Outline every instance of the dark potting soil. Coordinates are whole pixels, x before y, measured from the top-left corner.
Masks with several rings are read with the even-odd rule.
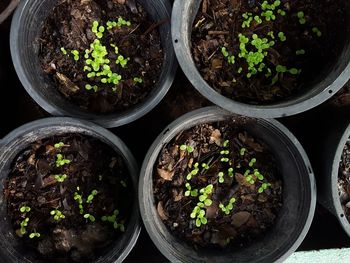
[[[96,258],[102,255],[123,233],[128,227],[128,219],[133,197],[131,188],[132,184],[126,167],[122,158],[108,146],[93,138],[80,135],[63,135],[35,142],[20,153],[13,162],[12,169],[5,183],[4,194],[7,205],[7,212],[13,226],[13,229],[21,242],[34,252],[36,260],[40,262],[95,262]],[[62,154],[62,160],[69,160],[70,162],[57,167],[58,154]],[[54,218],[56,214],[50,214],[56,210],[62,213],[63,218]],[[78,194],[82,197],[82,211],[79,207],[79,199]],[[61,142],[65,144],[56,149],[54,145]],[[33,233],[39,233],[40,237],[29,237]],[[29,218],[26,226],[20,226],[27,218]],[[101,219],[105,216],[113,217],[115,212],[116,218]],[[66,177],[61,183],[57,176]],[[87,214],[92,215],[94,218],[85,218]],[[29,211],[20,211],[27,207]],[[89,201],[91,194],[94,198]],[[115,227],[113,221],[117,222]]]
[[[333,0],[310,0],[296,1],[286,0],[276,1],[272,0],[266,1],[269,5],[277,4],[274,10],[268,9],[263,10],[263,0],[203,0],[193,25],[192,38],[192,52],[195,63],[203,78],[217,91],[223,95],[234,100],[246,103],[263,105],[281,101],[291,97],[308,88],[320,75],[327,74],[328,70],[336,61],[345,43],[344,25],[348,16],[349,0],[339,0],[336,5]],[[266,21],[265,16],[261,15],[269,10],[275,16],[275,20]],[[240,32],[247,38],[242,47],[239,37]],[[227,60],[231,55],[235,56],[233,65]],[[260,40],[268,43],[269,47],[258,48],[262,47]],[[248,21],[249,27],[242,28],[243,21]],[[255,69],[249,70],[248,61],[252,63]],[[254,33],[260,39],[253,44]],[[222,47],[226,48],[226,58],[222,51]],[[247,73],[255,71],[251,77],[247,77]],[[286,68],[281,68],[277,71],[278,64]],[[260,19],[262,23],[256,21],[255,16]],[[285,12],[285,16],[281,16],[280,12]],[[279,32],[284,33],[280,39]],[[298,18],[298,12],[303,12]],[[293,73],[287,72],[292,69]],[[259,58],[263,53],[263,58]]]
[[[340,196],[340,200],[344,211],[344,213],[350,224],[350,139],[349,139],[344,149],[342,154],[339,172],[338,183],[338,191]]]
[[[169,143],[163,147],[155,166],[154,175],[154,193],[157,210],[160,218],[174,235],[185,240],[196,247],[239,247],[248,245],[266,232],[275,222],[282,204],[282,183],[278,167],[274,158],[265,144],[255,139],[240,127],[245,120],[236,120],[207,124],[201,124],[180,133]],[[211,193],[206,194],[209,201],[201,200],[201,189],[208,187],[212,187]],[[203,223],[198,215],[191,215],[198,205],[202,207]],[[198,169],[189,180],[188,175],[196,169],[196,163],[198,163]],[[227,214],[219,205],[224,204],[224,209],[229,209]],[[264,183],[268,187],[259,192]],[[224,173],[220,182],[219,172]],[[198,220],[202,222],[200,226],[196,225]],[[201,201],[207,205],[199,205]],[[229,168],[233,168],[230,174]],[[231,201],[232,206],[228,207]],[[256,160],[255,164],[252,159]]]
[[[148,15],[142,7],[133,0],[93,0],[89,1],[61,0],[45,21],[40,40],[40,51],[39,56],[43,70],[53,79],[60,93],[73,103],[88,111],[101,114],[124,111],[129,109],[145,100],[159,79],[162,67],[164,55],[158,30],[158,26],[165,21],[151,21]],[[102,58],[110,61],[102,61],[99,69],[95,70],[87,61],[89,59],[94,60],[93,49],[90,45],[97,39],[105,47],[107,54]],[[98,31],[100,26],[104,27],[103,37],[98,39],[96,34],[91,31],[94,21],[99,21]],[[128,25],[115,26],[111,29],[107,29],[107,22],[118,22],[119,17],[132,24]],[[105,65],[113,73],[120,75],[102,84],[103,78],[107,79],[112,76],[106,71],[103,75],[97,76],[99,72],[103,72]],[[120,55],[127,63],[123,66],[116,63]],[[70,52],[74,50],[79,52],[79,60],[75,62],[74,55]],[[88,77],[88,73],[94,73],[97,75]],[[88,58],[84,57],[88,49]],[[90,91],[85,87],[91,85]],[[67,54],[60,49],[64,48]],[[96,55],[101,57],[101,52]],[[103,47],[99,50],[103,53]]]

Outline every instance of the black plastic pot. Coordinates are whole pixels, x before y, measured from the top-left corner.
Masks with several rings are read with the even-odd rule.
[[[137,0],[145,9],[156,22],[166,19],[170,20],[159,27],[164,53],[164,61],[160,79],[144,102],[125,112],[105,115],[98,115],[84,111],[77,106],[67,101],[57,90],[54,86],[53,82],[46,76],[41,68],[38,56],[39,43],[36,38],[40,37],[41,28],[46,18],[57,3],[57,0],[44,0],[40,1],[32,0],[21,1],[12,21],[10,41],[12,58],[18,76],[26,90],[39,105],[52,115],[61,116],[68,116],[90,120],[104,127],[117,127],[131,122],[143,116],[155,107],[162,99],[169,89],[173,81],[177,66],[171,39],[170,26],[171,5],[169,0],[160,1],[156,0]]]
[[[199,124],[219,121],[238,116],[215,107],[207,107],[187,114],[181,117],[168,126],[162,134],[157,138],[148,151],[141,170],[139,185],[139,201],[142,218],[150,237],[161,252],[172,262],[192,263],[197,262],[250,262],[281,262],[297,249],[308,231],[314,214],[316,199],[316,189],[313,172],[307,156],[302,147],[297,140],[285,127],[275,120],[256,119],[254,123],[247,123],[244,127],[252,136],[265,142],[274,155],[283,175],[283,206],[274,227],[267,232],[265,237],[248,247],[233,251],[226,252],[208,249],[201,249],[197,250],[173,236],[159,218],[154,200],[153,189],[153,177],[154,165],[163,146],[169,142],[182,131]]]
[[[346,233],[350,236],[350,224],[344,215],[344,211],[341,205],[338,189],[338,179],[339,169],[342,153],[347,141],[350,136],[350,124],[348,121],[331,127],[332,129],[323,142],[322,148],[319,152],[319,173],[320,177],[317,182],[318,188],[318,201],[332,213],[336,216]]]
[[[192,27],[194,20],[202,2],[197,0],[176,0],[174,3],[172,17],[172,36],[174,44],[174,48],[180,65],[187,77],[198,91],[209,100],[215,104],[231,112],[248,116],[266,118],[275,118],[288,116],[303,112],[317,106],[325,101],[343,87],[350,77],[350,14],[343,30],[344,34],[348,36],[344,49],[337,62],[326,74],[320,75],[318,79],[315,79],[309,88],[291,98],[281,102],[269,105],[259,106],[242,103],[235,101],[223,96],[210,87],[206,81],[202,77],[195,65],[191,52],[191,41]]]
[[[136,161],[127,147],[121,140],[112,133],[97,125],[89,122],[70,118],[48,118],[32,122],[20,127],[12,132],[0,141],[0,239],[0,261],[4,263],[23,262],[38,262],[33,259],[32,252],[23,247],[14,233],[6,212],[6,203],[3,197],[3,181],[8,175],[14,158],[25,148],[33,142],[47,137],[69,133],[75,133],[82,134],[96,138],[108,145],[123,157],[129,171],[133,185],[134,197],[135,198],[131,210],[131,215],[125,233],[114,243],[112,248],[104,255],[95,262],[108,263],[122,262],[133,248],[138,238],[141,229],[140,222],[137,195],[137,189],[138,171]]]
[[[20,0],[1,0],[4,1],[6,2],[4,4],[1,3],[0,6],[0,24],[2,23],[10,16],[17,6],[19,4]],[[7,2],[8,2],[7,6],[5,6],[2,10],[3,5],[6,4],[6,3]]]

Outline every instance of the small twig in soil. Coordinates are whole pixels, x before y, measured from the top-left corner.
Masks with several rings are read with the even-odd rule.
[[[219,46],[208,58],[208,61],[212,60],[211,59],[217,52],[220,48]]]
[[[142,34],[143,38],[145,36],[151,32],[156,28],[163,24],[166,24],[164,23],[169,22],[169,19],[167,18],[165,19],[164,19],[158,22],[153,24],[146,30],[144,34]]]
[[[140,26],[140,24],[138,24],[133,30],[129,32],[129,35],[135,32]]]
[[[208,31],[208,34],[211,35],[228,35],[231,33],[228,31]]]

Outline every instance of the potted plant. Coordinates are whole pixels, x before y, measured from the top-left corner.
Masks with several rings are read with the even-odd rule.
[[[281,117],[302,112],[318,105],[338,91],[349,79],[349,54],[348,39],[342,32],[349,29],[348,17],[350,5],[347,1],[338,1],[336,6],[326,1],[307,0],[309,1],[271,0],[245,1],[237,0],[211,1],[177,0],[174,4],[172,20],[172,34],[176,53],[181,66],[190,81],[202,94],[214,103],[232,112],[250,116],[267,117]]]
[[[2,262],[39,262],[43,261],[66,262],[122,262],[134,246],[140,232],[139,217],[136,194],[137,170],[133,157],[123,142],[110,132],[92,123],[68,118],[47,118],[27,124],[13,131],[1,141],[0,165],[1,189],[0,204],[1,222],[0,233]]]
[[[319,164],[318,170],[320,177],[318,181],[319,188],[318,189],[319,202],[328,209],[339,221],[345,232],[350,236],[350,210],[349,212],[350,202],[349,169],[349,149],[350,127],[348,121],[342,120],[332,127],[332,130],[323,136],[323,143],[319,150],[319,154],[317,155]]]
[[[146,229],[159,250],[172,262],[281,262],[296,249],[306,235],[312,220],[316,202],[314,178],[308,158],[297,140],[285,127],[273,120],[253,119],[232,114],[215,107],[208,107],[188,113],[169,125],[151,146],[142,166],[139,187],[139,200],[141,213]]]
[[[12,13],[15,9],[19,3],[19,0],[5,0],[0,3],[0,24],[4,22]]]
[[[11,29],[11,52],[18,75],[24,86],[37,103],[51,114],[80,117],[94,121],[106,127],[116,127],[130,122],[144,115],[159,103],[170,87],[176,70],[175,57],[170,37],[170,3],[166,1],[125,0],[121,1],[114,0],[102,1],[98,0],[80,1],[48,1],[40,2],[31,0],[22,2],[15,16]]]

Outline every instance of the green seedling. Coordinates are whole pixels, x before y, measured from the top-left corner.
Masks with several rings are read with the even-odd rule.
[[[20,212],[23,213],[27,213],[31,211],[31,208],[28,206],[23,206],[20,208]]]
[[[63,54],[63,55],[67,55],[68,54],[67,50],[63,47],[60,48],[60,49]]]
[[[298,19],[300,24],[304,25],[306,22],[305,15],[303,11],[299,11],[297,14]]]
[[[121,180],[120,183],[124,188],[127,188],[127,183],[123,180]]]
[[[84,213],[83,204],[83,200],[82,195],[77,192],[75,192],[74,195],[74,199],[78,204],[80,212],[80,214],[83,214]],[[77,190],[80,191],[80,189],[81,188],[77,187]]]
[[[96,222],[94,221],[96,220],[94,216],[90,214],[84,214],[84,216],[82,216],[86,219],[88,219],[92,222]]]
[[[35,237],[39,238],[41,236],[40,233],[36,232],[34,232],[30,234],[29,237],[31,239],[35,238]]]
[[[75,50],[72,50],[71,52],[73,55],[74,60],[77,61],[79,60],[80,56],[79,55],[79,51]]]
[[[223,150],[219,152],[221,153],[219,154],[224,155],[228,155],[229,154],[229,150]]]
[[[224,157],[219,160],[222,162],[229,162],[229,158]]]
[[[233,177],[234,175],[233,168],[229,168],[228,171],[228,173],[229,177]]]
[[[208,164],[204,163],[202,163],[202,168],[206,170],[209,170],[210,166]]]
[[[218,179],[219,183],[224,183],[224,173],[223,172],[219,172],[218,174],[218,178],[220,179]]]
[[[245,148],[241,148],[240,151],[240,155],[243,156],[244,156],[247,151],[247,149]]]
[[[312,30],[313,34],[314,33],[319,37],[323,36],[322,35],[322,33],[317,27],[313,27]]]
[[[254,15],[254,20],[255,20],[257,24],[259,24],[263,23],[263,21],[260,17],[256,15],[255,17]]]
[[[258,169],[254,169],[254,175],[257,179],[261,181],[264,180],[264,176],[260,173]]]
[[[304,49],[301,49],[296,51],[296,55],[304,55],[306,53]]]
[[[286,37],[284,33],[285,32],[279,32],[278,35],[279,39],[283,42],[286,41]]]
[[[256,162],[256,158],[252,158],[249,163],[249,167],[253,167]]]
[[[278,9],[277,12],[279,15],[284,16],[286,15],[286,12],[284,10],[280,9]]]
[[[29,218],[25,218],[20,224],[20,232],[22,235],[26,234],[27,231],[26,230],[27,225],[28,227]]]
[[[119,55],[117,58],[116,64],[120,64],[120,65],[123,69],[127,64],[130,59],[128,58],[123,57],[125,56]]]
[[[234,55],[230,55],[226,48],[227,47],[222,47],[221,50],[221,52],[223,55],[227,60],[229,64],[235,64],[235,57]]]
[[[142,78],[138,77],[134,77],[133,79],[134,83],[139,83],[139,84],[143,83],[143,82]]]
[[[59,221],[65,218],[65,216],[62,212],[57,209],[53,210],[49,213],[53,216],[53,217],[55,221]]]
[[[90,203],[88,204],[92,203],[92,202],[94,198],[98,193],[98,191],[97,190],[93,190],[89,196],[88,197],[86,203]]]
[[[236,201],[236,199],[235,198],[231,198],[229,201],[229,202],[225,207],[225,205],[221,203],[220,202],[219,207],[223,213],[224,212],[226,215],[230,214],[230,213],[233,209],[234,208],[234,204]]]
[[[223,147],[228,147],[229,145],[229,140],[225,140],[223,144]]]
[[[66,145],[62,142],[60,142],[55,144],[54,143],[54,148],[59,149],[64,146]]]
[[[64,182],[67,177],[67,175],[65,174],[61,174],[63,175],[55,175],[54,177],[57,182],[62,183]]]
[[[198,189],[192,189],[191,185],[188,183],[186,183],[185,186],[187,190],[186,192],[185,190],[185,196],[189,197],[187,196],[197,197],[198,195]]]
[[[186,177],[187,180],[191,180],[193,175],[197,175],[199,171],[199,163],[195,163],[194,166],[194,168]]]
[[[98,89],[98,86],[94,85],[93,86],[89,84],[86,84],[85,87],[86,90],[94,90],[96,93]]]
[[[116,229],[116,230],[120,229],[121,232],[125,232],[125,228],[124,224],[120,223],[118,223],[117,218],[118,214],[119,216],[119,212],[118,210],[114,210],[113,213],[113,215],[109,216],[104,216],[101,218],[103,222],[109,222],[113,224],[114,229]]]
[[[194,149],[192,146],[188,146],[184,144],[185,145],[181,145],[180,148],[181,151],[188,151],[186,152],[191,153],[195,150]]]
[[[267,188],[271,186],[271,184],[267,183],[263,183],[258,190],[258,193],[263,193]]]
[[[60,167],[71,163],[71,161],[67,159],[64,159],[62,154],[57,154],[56,167]]]

